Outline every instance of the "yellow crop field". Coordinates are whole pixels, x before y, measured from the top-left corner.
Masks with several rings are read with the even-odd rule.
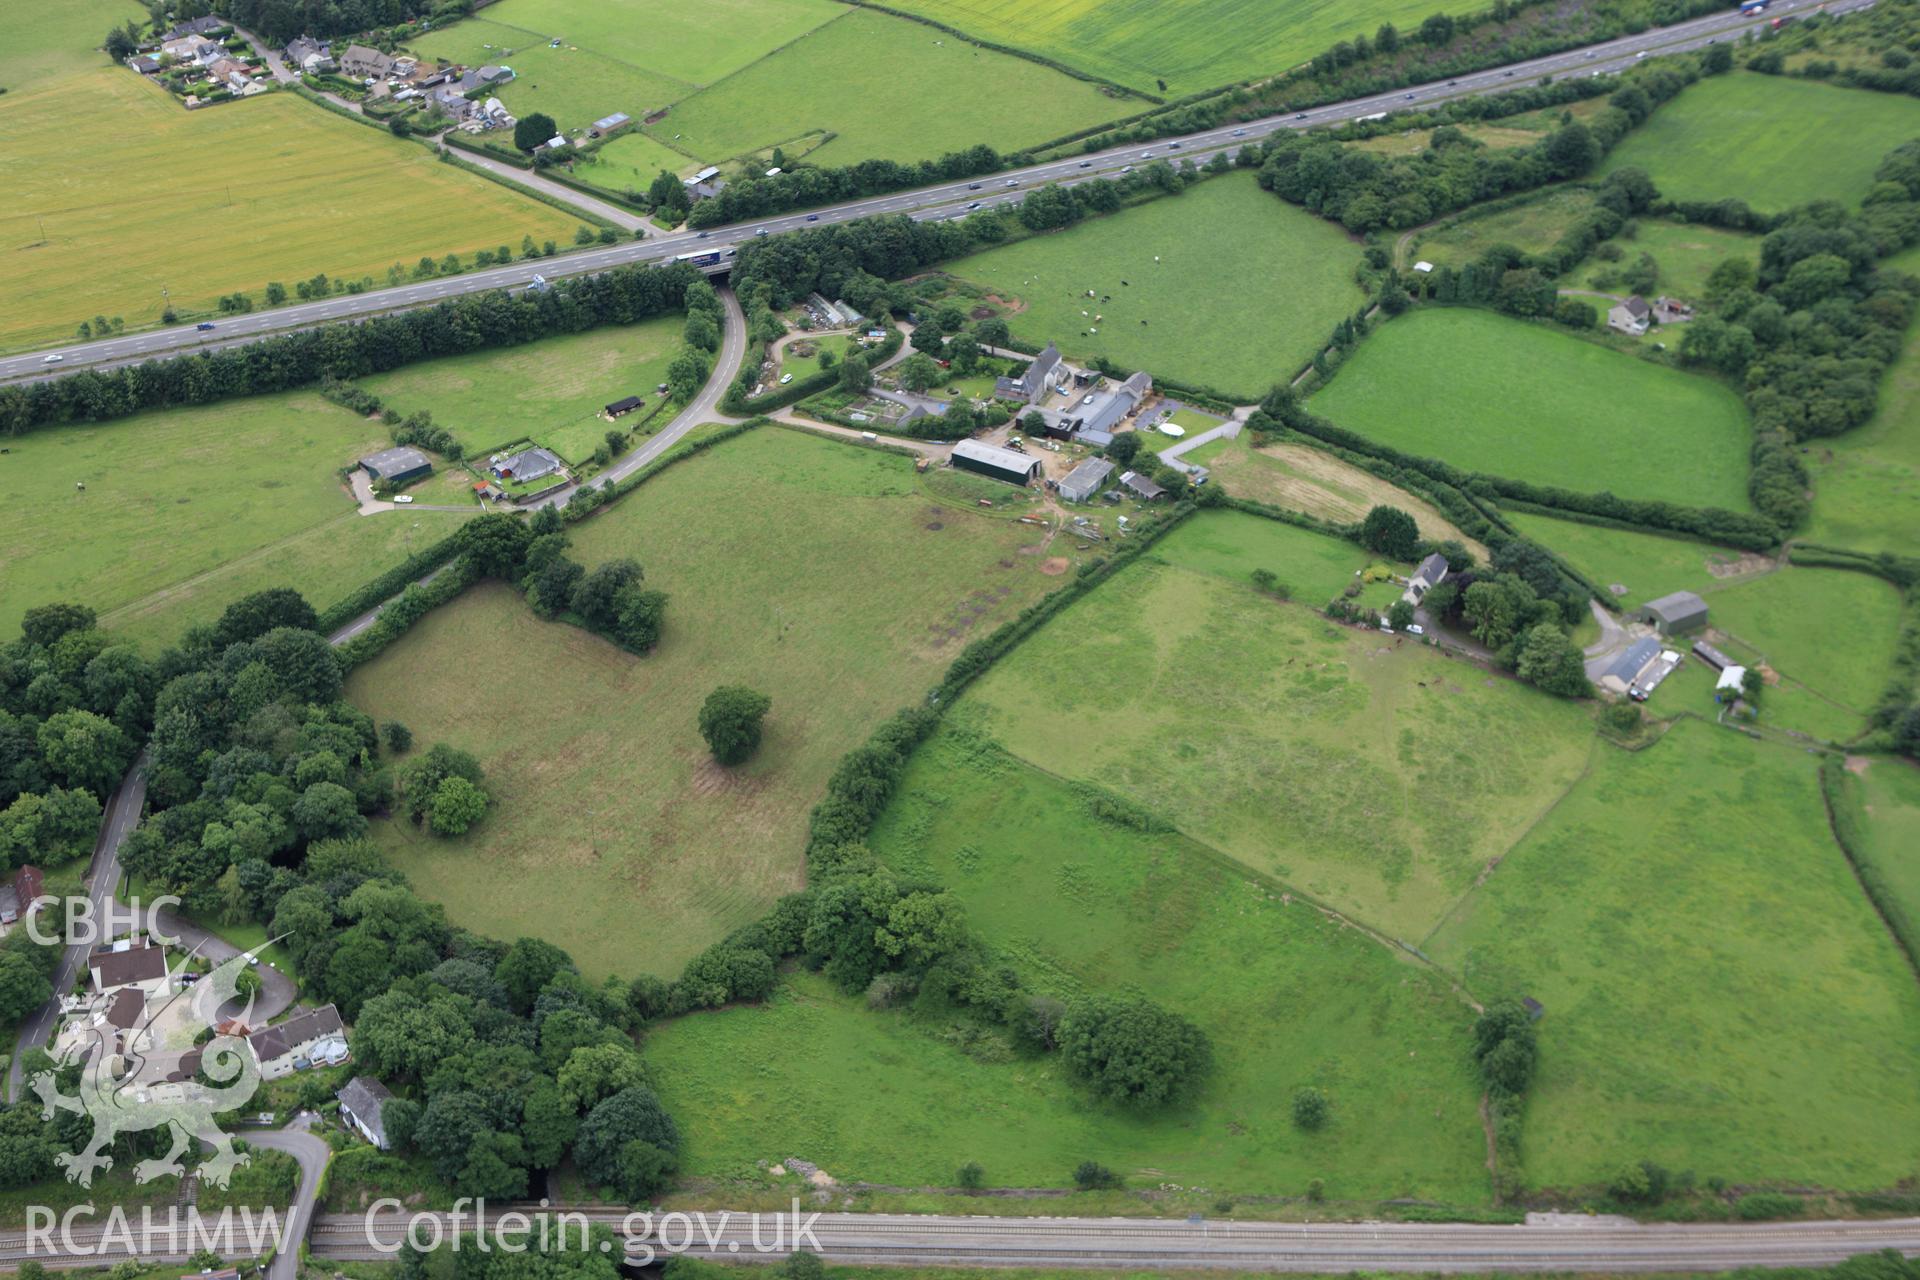
[[[0,191],[0,349],[39,345],[71,335],[78,323],[98,315],[123,317],[129,328],[158,323],[167,295],[183,318],[212,309],[222,294],[259,293],[270,280],[292,284],[322,271],[335,278],[381,280],[391,264],[520,243],[523,236],[569,240],[578,219],[436,160],[427,152],[280,93],[188,112],[158,86],[104,64],[16,87],[0,100]]]

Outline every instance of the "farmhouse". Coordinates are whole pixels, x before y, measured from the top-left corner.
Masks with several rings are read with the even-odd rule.
[[[384,1129],[383,1105],[394,1097],[378,1079],[366,1076],[356,1076],[338,1091],[339,1115],[370,1143],[380,1150],[387,1150],[390,1144]]]
[[[1095,495],[1114,469],[1114,463],[1100,458],[1087,458],[1058,483],[1058,492],[1064,500],[1077,503],[1088,501]]]
[[[630,395],[605,406],[604,412],[608,418],[618,418],[641,407],[644,403],[642,397]]]
[[[545,448],[535,446],[494,462],[490,468],[498,479],[527,483],[562,471],[564,465],[557,456]]]
[[[44,893],[44,880],[42,871],[34,865],[24,865],[16,871],[8,884],[0,887],[0,936],[4,935],[12,926],[34,910],[37,902]]]
[[[324,46],[318,41],[306,36],[301,36],[287,42],[283,51],[286,61],[297,66],[304,66],[308,57],[325,52]]]
[[[1156,501],[1165,496],[1166,490],[1151,479],[1135,471],[1130,470],[1122,474],[1119,482],[1141,499],[1149,502]]]
[[[1042,466],[1039,460],[1011,450],[984,444],[968,438],[955,445],[951,456],[954,467],[1025,487]]]
[[[88,967],[95,995],[115,993],[123,988],[136,987],[149,994],[161,994],[167,990],[169,982],[165,951],[143,935],[140,939],[124,939],[94,950],[89,958]]]
[[[1681,590],[1662,597],[1642,606],[1634,615],[1636,620],[1652,625],[1663,635],[1668,636],[1704,627],[1708,617],[1708,606],[1696,593]]]
[[[282,1023],[263,1028],[246,1037],[264,1078],[276,1078],[306,1067],[316,1055],[325,1058],[330,1057],[334,1041],[339,1044],[342,1051],[338,1060],[344,1060],[343,1024],[335,1006],[331,1003],[316,1009],[302,1009]]]
[[[1634,336],[1640,336],[1646,333],[1650,325],[1652,312],[1645,300],[1636,294],[1616,305],[1608,311],[1608,324],[1611,329]]]
[[[1408,581],[1408,585],[1402,597],[1408,602],[1417,606],[1428,591],[1446,578],[1449,571],[1445,557],[1433,552],[1418,565]]]
[[[379,51],[359,44],[352,44],[340,55],[339,62],[342,72],[349,76],[362,78],[369,77],[383,77],[391,73],[394,59]]]
[[[369,475],[373,481],[396,485],[430,473],[432,469],[431,460],[417,448],[399,446],[360,458],[359,464]]]
[[[595,121],[590,127],[589,136],[595,138],[610,136],[631,124],[631,117],[625,113],[617,112]]]
[[[1061,355],[1056,345],[1050,341],[1019,378],[999,380],[996,385],[996,396],[1012,399],[1023,399],[1030,405],[1038,405],[1052,392],[1054,380],[1062,370]]]

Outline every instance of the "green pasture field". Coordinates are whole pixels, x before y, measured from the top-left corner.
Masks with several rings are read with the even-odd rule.
[[[1495,245],[1505,244],[1531,254],[1550,250],[1570,228],[1594,208],[1594,193],[1584,187],[1562,186],[1548,190],[1536,198],[1510,208],[1474,216],[1459,216],[1410,240],[1411,248],[1402,255],[1404,266],[1420,259],[1458,268],[1477,259]]]
[[[1911,1175],[1920,1119],[1920,993],[1906,962],[1866,900],[1828,828],[1811,756],[1686,720],[1639,753],[1601,746],[1590,773],[1521,843],[1424,948],[1482,998],[1530,996],[1542,1002],[1539,1069],[1527,1100],[1524,1149],[1528,1185],[1563,1189],[1604,1183],[1626,1162],[1644,1159],[1737,1184],[1879,1188]]]
[[[1331,454],[1300,443],[1282,442],[1255,449],[1245,435],[1237,438],[1216,440],[1184,455],[1184,461],[1209,467],[1212,483],[1222,484],[1232,496],[1295,510],[1341,524],[1357,523],[1375,505],[1391,505],[1413,516],[1423,538],[1459,539],[1484,562],[1488,554],[1483,546],[1460,531],[1429,502]]]
[[[322,271],[337,279],[384,278],[390,265],[534,239],[567,239],[578,219],[434,159],[429,152],[279,93],[187,113],[168,92],[123,68],[101,67],[0,95],[0,179],[9,195],[0,212],[0,240],[8,265],[0,280],[0,349],[67,339],[83,319],[121,316],[131,329],[158,323],[168,297],[183,320],[211,313],[219,296],[242,290],[259,301],[268,281],[292,284]],[[179,180],[181,156],[194,156],[195,179]]]
[[[98,609],[110,630],[143,642],[169,642],[194,623],[211,622],[231,599],[266,586],[294,585],[321,608],[448,532],[462,514],[419,511],[360,516],[336,472],[367,452],[390,445],[386,429],[309,393],[287,393],[142,414],[104,424],[57,426],[15,438],[0,466],[7,487],[0,514],[0,630],[10,633],[28,608],[53,601],[74,601]],[[413,490],[422,503],[460,501],[463,496],[439,477]]]
[[[467,19],[413,41],[411,47],[422,59],[445,58],[470,65],[499,64],[513,69],[516,78],[494,90],[505,106],[518,117],[542,111],[553,118],[558,129],[572,135],[611,113],[624,111],[637,121],[697,90],[693,84],[567,42],[553,48],[543,34],[503,25],[490,7],[485,18]]]
[[[1710,634],[1738,658],[1763,661],[1783,678],[1762,696],[1762,719],[1840,741],[1854,736],[1889,678],[1903,608],[1899,592],[1883,579],[1847,570],[1798,566],[1774,567],[1770,560],[1691,541],[1615,528],[1516,513],[1511,516],[1520,532],[1562,555],[1605,589],[1616,583],[1630,588],[1619,600],[1628,607],[1676,590],[1694,590],[1708,603]]]
[[[424,409],[457,436],[469,457],[524,438],[553,449],[570,462],[583,463],[612,429],[629,430],[644,409],[613,424],[600,417],[603,406],[629,395],[640,395],[652,406],[668,365],[683,347],[684,317],[676,314],[655,317],[629,325],[607,325],[584,333],[552,337],[514,348],[486,350],[413,365],[362,379],[360,385],[380,396],[386,406],[405,415]]]
[[[1310,408],[1339,426],[1413,455],[1439,458],[1465,469],[1581,491],[1745,510],[1750,431],[1744,406],[1733,390],[1712,379],[1653,364],[1556,330],[1475,309],[1421,309],[1385,324],[1368,336],[1324,388],[1313,395]]]
[[[707,85],[750,64],[845,11],[829,0],[704,0],[697,6],[668,0],[604,0],[590,5],[571,0],[502,0],[485,8],[483,18],[462,20],[416,43],[453,42],[435,51],[468,63],[501,62],[497,48],[546,48],[554,37],[562,40],[562,51],[591,53],[595,58],[692,86]]]
[[[578,177],[615,191],[645,193],[663,169],[685,178],[699,167],[697,162],[632,127],[600,146],[575,171]]]
[[[1343,1196],[1396,1194],[1410,1180],[1421,1195],[1444,1200],[1476,1200],[1484,1187],[1484,1140],[1475,1111],[1477,1087],[1458,1051],[1471,1012],[1445,979],[1408,961],[1404,954],[1250,878],[1203,847],[1175,834],[1143,834],[1098,817],[1070,783],[1016,760],[966,725],[977,717],[970,703],[956,709],[949,728],[917,754],[898,795],[870,839],[876,851],[905,876],[929,876],[958,894],[973,924],[1042,988],[1066,998],[1087,991],[1147,991],[1207,1029],[1219,1054],[1210,1084],[1178,1129],[1179,1152],[1197,1167],[1166,1169],[1173,1181],[1226,1181],[1226,1189],[1293,1189],[1320,1175]],[[1308,1137],[1290,1123],[1291,1095],[1309,1083],[1327,1091],[1338,1120]],[[1133,1160],[1166,1168],[1165,1137]],[[1310,993],[1352,992],[1352,999],[1326,1000]]]
[[[1269,522],[1235,514],[1176,531],[1156,546],[1154,555],[1049,624],[975,686],[986,729],[1024,761],[1128,795],[1221,854],[1397,937],[1416,939],[1431,928],[1499,855],[1566,790],[1583,767],[1591,739],[1584,709],[1444,658],[1418,643],[1328,623],[1302,604],[1281,604],[1254,592],[1244,576],[1253,567],[1270,567],[1305,602],[1324,597],[1310,561],[1265,543]]]
[[[805,819],[837,761],[885,716],[918,700],[972,636],[985,634],[1062,579],[1042,571],[1033,528],[929,503],[907,459],[770,427],[692,458],[572,531],[575,558],[588,565],[632,555],[669,599],[664,637],[655,653],[637,658],[573,626],[538,621],[521,597],[503,586],[478,587],[422,620],[408,636],[352,676],[349,697],[376,715],[406,721],[418,742],[450,741],[479,755],[497,804],[482,826],[461,841],[436,840],[405,824],[381,823],[376,836],[422,894],[445,903],[453,920],[501,935],[537,934],[564,946],[593,975],[675,974],[687,958],[801,884]],[[700,701],[720,683],[749,683],[773,698],[764,744],[752,762],[731,771],[712,764],[695,724]]]
[[[1911,556],[1920,545],[1920,325],[1910,330],[1904,350],[1883,380],[1876,414],[1866,424],[1840,436],[1808,441],[1805,459],[1812,475],[1814,498],[1805,538],[1868,551],[1890,551]],[[1887,259],[1888,267],[1920,273],[1920,248]]]
[[[1920,921],[1920,768],[1898,757],[1882,757],[1854,762],[1858,772],[1850,770],[1846,782],[1850,801],[1855,805],[1867,846],[1863,851],[1910,917]]]
[[[1194,0],[1047,0],[1037,5],[1016,0],[896,0],[892,7],[931,18],[983,39],[1043,56],[1145,93],[1172,98],[1246,79],[1275,75],[1358,33],[1372,34],[1382,22],[1395,22],[1404,33],[1413,30],[1433,10],[1416,0]]]
[[[1540,131],[1499,123],[1456,125],[1469,137],[1492,150],[1503,150],[1531,145],[1540,140]],[[1395,134],[1383,134],[1351,144],[1355,149],[1389,155],[1415,155],[1430,147],[1432,130],[1417,129]]]
[[[684,100],[647,132],[714,163],[826,129],[838,135],[808,157],[821,165],[846,165],[869,159],[919,160],[985,143],[1004,153],[1122,115],[1140,104],[1119,102],[1095,86],[1020,58],[984,49],[909,20],[858,7]]]
[[[1658,267],[1658,292],[1670,294],[1700,306],[1709,274],[1721,261],[1741,257],[1757,266],[1760,238],[1756,235],[1653,219],[1641,219],[1635,237],[1614,240],[1624,253],[1620,262],[1605,262],[1590,258],[1575,274],[1577,286],[1622,294],[1628,292],[1615,281],[1607,282],[1607,276],[1617,276],[1644,253],[1652,256]],[[1599,299],[1590,299],[1603,313],[1608,304]],[[1684,330],[1673,329],[1667,331],[1669,338]]]
[[[1054,340],[1070,358],[1106,357],[1125,367],[1210,385],[1232,395],[1256,398],[1299,371],[1338,321],[1363,300],[1352,276],[1359,259],[1358,247],[1338,228],[1260,191],[1251,174],[1235,173],[1208,179],[1179,194],[945,264],[946,272],[1023,304],[1008,320],[1015,335],[1036,344]],[[1275,305],[1274,281],[1285,281],[1286,305]]]
[[[1632,166],[1649,172],[1663,195],[1673,200],[1743,199],[1759,211],[1777,212],[1823,198],[1856,205],[1866,194],[1874,171],[1888,150],[1920,134],[1920,102],[1898,95],[1835,87],[1808,80],[1737,72],[1702,80],[1665,105],[1609,153],[1602,172]]]
[[[1199,1098],[1169,1115],[1144,1119],[1099,1105],[1062,1077],[1057,1061],[1010,1054],[996,1035],[963,1052],[943,1017],[867,1010],[809,976],[796,976],[769,1008],[689,1016],[650,1031],[647,1049],[671,1108],[686,1119],[691,1172],[720,1175],[782,1152],[803,1152],[837,1177],[949,1186],[960,1163],[980,1161],[989,1185],[1063,1186],[1081,1159],[1096,1159],[1135,1181],[1201,1186],[1216,1195],[1250,1192],[1298,1193],[1317,1176],[1333,1198],[1410,1194],[1460,1203],[1485,1197],[1485,1142],[1476,1113],[1477,1089],[1461,1051],[1471,1013],[1444,979],[1273,887],[1252,882],[1178,835],[1145,835],[1095,818],[1072,786],[1018,762],[973,733],[950,727],[919,751],[871,842],[903,874],[933,877],[957,893],[973,926],[1042,990],[1066,997],[1089,990],[1144,991],[1195,1020],[1212,1036],[1216,1064]],[[1290,1120],[1292,1092],[1309,1083],[1327,1092],[1334,1117],[1320,1133],[1304,1134]],[[846,1119],[845,1099],[859,1095],[858,1124]]]

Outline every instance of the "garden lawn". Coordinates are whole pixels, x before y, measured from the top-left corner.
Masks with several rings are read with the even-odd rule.
[[[949,273],[1025,304],[1009,321],[1015,335],[1034,344],[1056,341],[1064,354],[1081,360],[1103,355],[1122,366],[1212,387],[1247,403],[1302,369],[1337,322],[1364,299],[1352,277],[1360,252],[1339,228],[1261,192],[1250,173],[1229,173],[1118,213],[957,260],[944,266]]]
[[[1014,56],[984,49],[909,20],[858,7],[681,102],[647,132],[714,163],[825,129],[838,136],[809,155],[810,162],[829,166],[853,164],[866,159],[920,160],[983,143],[1005,153],[1120,116],[1141,104],[1116,101],[1091,84]]]
[[[1876,414],[1866,424],[1840,436],[1809,441],[1807,461],[1812,474],[1814,498],[1806,538],[1861,550],[1912,555],[1920,545],[1920,325],[1909,331],[1905,348],[1882,382]],[[1910,250],[1889,260],[1887,265],[1908,272],[1920,271],[1920,250]]]
[[[195,622],[211,622],[231,599],[266,586],[293,585],[322,608],[449,531],[461,514],[399,511],[361,518],[336,472],[364,454],[390,445],[385,428],[309,393],[286,393],[142,414],[108,423],[50,427],[12,440],[0,468],[6,486],[0,516],[0,631],[10,634],[28,608],[53,601],[74,601],[98,609],[106,627],[144,641],[169,642]],[[457,496],[436,477],[415,494]]]
[[[1764,212],[1778,212],[1822,198],[1856,206],[1869,189],[1873,172],[1888,151],[1920,134],[1920,102],[1899,95],[1836,87],[1802,79],[1738,72],[1702,80],[1662,107],[1609,153],[1602,172],[1632,166],[1648,171],[1665,198],[1681,201],[1737,198]]]
[[[519,594],[497,584],[477,588],[429,615],[385,654],[353,673],[348,696],[378,717],[405,721],[420,744],[446,740],[479,755],[496,801],[492,813],[469,837],[446,842],[396,822],[377,825],[376,836],[422,894],[447,904],[451,919],[497,936],[541,935],[567,948],[592,975],[674,974],[695,953],[801,884],[805,819],[838,759],[895,709],[917,702],[970,638],[988,632],[1062,579],[1039,573],[1032,528],[929,504],[906,459],[768,426],[674,467],[572,532],[575,556],[586,565],[632,555],[670,599],[659,650],[638,658],[570,625],[538,621]],[[746,683],[772,696],[764,744],[749,764],[730,770],[713,764],[695,726],[698,706],[718,684]]]
[[[1750,429],[1739,396],[1721,382],[1650,363],[1550,328],[1476,309],[1420,309],[1381,326],[1367,337],[1310,404],[1313,412],[1372,441],[1481,473],[1565,488],[1745,511]]]
[[[1257,449],[1244,437],[1218,439],[1184,455],[1184,461],[1209,467],[1212,482],[1222,484],[1232,496],[1299,511],[1339,524],[1358,523],[1374,505],[1391,505],[1413,516],[1422,537],[1435,540],[1458,539],[1485,562],[1486,548],[1460,531],[1429,502],[1331,454],[1301,443],[1283,442]]]
[[[1150,557],[1048,624],[1010,661],[994,666],[969,697],[983,709],[984,728],[1024,761],[1125,794],[1225,856],[1400,938],[1416,942],[1580,773],[1591,739],[1584,709],[1443,658],[1421,645],[1330,623],[1300,604],[1281,604],[1253,591],[1236,564],[1272,568],[1303,602],[1322,597],[1281,553],[1231,558],[1221,547],[1236,531],[1214,521],[1168,535]],[[1224,519],[1262,525],[1257,517],[1232,515]]]
[[[1863,852],[1910,920],[1920,925],[1920,767],[1898,757],[1878,757],[1855,762],[1865,767],[1858,772],[1850,770],[1845,782],[1866,841]]]
[[[430,152],[278,93],[188,113],[165,91],[122,68],[102,67],[0,95],[0,181],[9,196],[0,212],[0,239],[9,265],[0,278],[0,349],[70,338],[76,325],[98,314],[138,327],[159,322],[167,289],[183,321],[212,313],[218,297],[241,290],[259,301],[270,280],[292,285],[321,271],[337,279],[384,278],[390,265],[534,240],[570,238],[578,219],[434,159]],[[179,180],[182,156],[193,156],[194,180]]]
[[[1521,533],[1564,556],[1605,590],[1615,583],[1629,587],[1619,600],[1628,607],[1676,590],[1696,591],[1709,605],[1709,636],[1743,660],[1764,662],[1783,678],[1762,695],[1761,720],[1842,741],[1856,735],[1891,675],[1902,610],[1901,594],[1890,584],[1872,575],[1839,569],[1787,565],[1768,572],[1772,562],[1695,542],[1628,530],[1516,513],[1512,518]]]
[[[1075,786],[1018,761],[969,727],[973,707],[963,702],[940,735],[920,750],[869,843],[904,876],[932,878],[958,895],[973,926],[1041,990],[1068,999],[1090,991],[1145,992],[1200,1024],[1215,1045],[1215,1067],[1195,1105],[1179,1116],[1125,1135],[1128,1172],[1151,1166],[1173,1181],[1221,1191],[1292,1191],[1318,1175],[1337,1199],[1413,1193],[1456,1203],[1483,1196],[1485,1146],[1476,1111],[1478,1089],[1461,1051],[1472,1012],[1444,978],[1385,945],[1260,882],[1178,834],[1146,834],[1102,818]],[[1305,1134],[1290,1121],[1293,1093],[1310,1084],[1327,1093],[1335,1119],[1320,1133]],[[1063,1151],[1044,1153],[1045,1181],[1056,1181],[1072,1162]]]
[[[1584,188],[1563,186],[1554,188],[1515,206],[1492,213],[1458,215],[1411,241],[1411,249],[1402,255],[1405,267],[1420,259],[1458,268],[1476,260],[1495,245],[1506,244],[1527,253],[1541,253],[1553,247],[1570,228],[1594,208],[1594,193]]]
[[[518,347],[481,351],[413,365],[360,380],[360,385],[380,396],[385,405],[405,415],[424,409],[456,435],[469,457],[527,438],[549,446],[571,463],[584,463],[610,430],[631,428],[645,409],[611,424],[600,416],[604,406],[629,395],[641,395],[650,407],[658,401],[656,386],[666,380],[666,367],[683,347],[684,317],[673,313],[626,325],[607,325],[584,333],[552,337]]]
[[[1877,1189],[1911,1175],[1920,1123],[1920,987],[1832,841],[1810,756],[1695,722],[1681,722],[1658,744],[1635,753],[1600,747],[1591,774],[1531,832],[1426,948],[1482,998],[1531,996],[1543,1004],[1540,1066],[1526,1104],[1524,1147],[1528,1185],[1564,1188],[1605,1183],[1622,1164],[1643,1159],[1731,1182]]]
[[[1419,0],[1164,0],[1048,0],[1040,5],[1014,0],[896,0],[892,7],[938,20],[977,37],[1040,55],[1143,92],[1172,98],[1241,80],[1278,74],[1341,41],[1390,21],[1409,33],[1433,10]]]
[[[1704,295],[1708,276],[1720,262],[1738,257],[1758,266],[1759,236],[1709,227],[1642,218],[1635,237],[1614,240],[1624,253],[1617,264],[1588,259],[1575,282],[1580,286],[1617,294],[1628,293],[1617,277],[1643,253],[1652,256],[1658,268],[1658,293],[1668,293],[1699,305]],[[1599,299],[1589,299],[1603,312],[1610,305]],[[1668,337],[1684,333],[1684,329],[1668,330]]]

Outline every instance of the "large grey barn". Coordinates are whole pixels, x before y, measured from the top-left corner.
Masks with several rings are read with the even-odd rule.
[[[1041,466],[1040,460],[1015,451],[984,444],[969,438],[956,444],[952,453],[952,462],[955,467],[1025,487]]]

